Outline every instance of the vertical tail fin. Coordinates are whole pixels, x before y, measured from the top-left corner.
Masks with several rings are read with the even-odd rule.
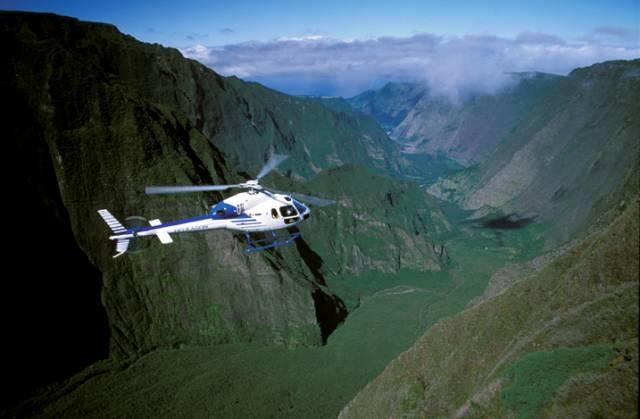
[[[124,254],[127,250],[130,243],[130,239],[121,239],[117,241],[116,249],[117,253],[112,257],[114,258],[118,257]]]
[[[97,210],[99,214],[107,224],[112,231],[117,235],[125,235],[129,232],[107,209]],[[133,235],[127,235],[127,237],[120,238],[116,237],[110,237],[117,240],[116,249],[117,253],[113,257],[115,258],[120,256],[126,252],[130,243],[130,237]]]

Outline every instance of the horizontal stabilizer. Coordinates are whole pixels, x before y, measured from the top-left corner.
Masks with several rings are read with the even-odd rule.
[[[157,231],[155,233],[163,245],[164,244],[168,244],[173,242],[173,241],[170,236],[166,231]],[[162,224],[162,222],[158,219],[153,219],[155,220],[150,220],[149,223],[152,226],[158,226]]]

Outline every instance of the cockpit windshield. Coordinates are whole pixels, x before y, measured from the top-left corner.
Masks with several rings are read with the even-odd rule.
[[[302,214],[306,212],[307,208],[301,203],[294,199],[293,202],[296,208],[300,214]]]

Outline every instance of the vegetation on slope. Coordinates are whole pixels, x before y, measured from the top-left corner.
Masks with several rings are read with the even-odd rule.
[[[511,83],[494,94],[468,95],[459,103],[452,103],[448,98],[435,96],[422,84],[391,83],[377,91],[364,93],[349,100],[354,108],[366,114],[371,115],[384,127],[390,131],[390,135],[399,142],[403,143],[405,151],[417,154],[444,155],[466,166],[483,161],[490,156],[497,144],[529,116],[530,111],[551,92],[555,89],[561,77],[545,74],[536,73],[532,74],[513,74]]]
[[[603,344],[572,348],[557,348],[550,351],[532,352],[524,356],[504,371],[504,376],[506,380],[504,389],[501,393],[502,398],[501,403],[507,411],[514,411],[519,419],[535,417],[541,409],[552,402],[554,395],[569,378],[574,375],[587,373],[591,371],[603,371],[609,366],[609,362],[615,353],[614,346],[610,344]]]
[[[510,416],[513,392],[518,390],[518,383],[534,382],[536,370],[527,366],[533,361],[542,362],[566,378],[557,388],[559,378],[553,378],[553,398],[547,402],[547,393],[532,394],[520,414],[535,410],[537,417],[576,417],[580,416],[627,417],[636,413],[638,341],[639,223],[638,199],[621,211],[614,223],[569,246],[557,257],[553,258],[536,274],[460,314],[437,323],[417,343],[388,366],[384,373],[366,387],[341,413],[341,417],[396,416]],[[579,364],[574,367],[563,362],[566,350],[573,351]],[[592,345],[609,345],[612,355],[590,356],[601,352]],[[606,357],[608,363],[604,369],[599,368]],[[538,384],[549,385],[545,380]]]

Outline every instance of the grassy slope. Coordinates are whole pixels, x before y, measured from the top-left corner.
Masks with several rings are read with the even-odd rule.
[[[573,348],[560,348],[549,351],[540,351],[529,353],[510,366],[504,373],[507,383],[502,393],[501,403],[506,411],[514,411],[518,418],[524,418],[535,417],[539,411],[553,399],[554,395],[572,375],[594,371],[602,371],[606,369],[615,352],[615,347],[611,344],[602,344]]]
[[[404,353],[358,395],[342,413],[342,417],[437,416],[468,415],[473,416],[509,416],[514,413],[523,417],[527,415],[525,407],[512,409],[510,394],[519,383],[512,380],[514,370],[526,382],[536,381],[530,374],[537,369],[523,368],[532,358],[544,359],[551,374],[564,374],[567,378],[550,393],[531,395],[528,408],[534,409],[536,416],[581,417],[592,415],[607,417],[628,417],[634,415],[638,390],[637,371],[638,303],[638,203],[637,199],[607,228],[592,234],[583,241],[570,247],[533,277],[517,284],[495,297],[433,327],[408,351]],[[611,345],[611,355],[605,368],[591,364],[591,358],[567,372],[562,357],[548,351],[586,351],[598,344]],[[545,388],[545,381],[536,383],[537,388]]]

